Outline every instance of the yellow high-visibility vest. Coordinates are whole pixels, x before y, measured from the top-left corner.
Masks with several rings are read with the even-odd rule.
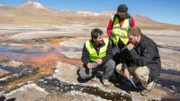
[[[110,41],[106,38],[103,39],[103,40],[105,44],[104,46],[100,48],[99,54],[97,54],[97,53],[91,41],[91,40],[86,41],[85,45],[87,50],[88,50],[89,54],[89,60],[93,61],[97,61],[95,60],[100,59],[104,57],[105,56],[106,56],[107,47],[109,42]]]
[[[116,45],[118,44],[119,40],[121,40],[124,44],[125,46],[128,42],[128,37],[127,32],[130,27],[129,23],[129,19],[125,19],[123,24],[120,28],[119,19],[116,17],[113,24],[113,29],[112,27],[111,33],[113,37],[112,38],[113,43]],[[112,22],[114,17],[115,16],[112,16],[111,20],[112,18]]]

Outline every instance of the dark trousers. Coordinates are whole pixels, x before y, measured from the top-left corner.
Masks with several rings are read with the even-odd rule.
[[[83,79],[89,79],[93,76],[93,72],[98,71],[103,71],[103,75],[102,80],[107,79],[109,79],[111,76],[113,72],[115,67],[115,63],[113,59],[111,59],[109,60],[105,63],[101,65],[97,65],[97,63],[95,62],[91,62],[92,64],[92,69],[88,69],[87,67],[83,66],[81,67],[78,73],[80,78]]]

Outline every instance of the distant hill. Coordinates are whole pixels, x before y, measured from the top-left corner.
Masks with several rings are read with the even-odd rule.
[[[110,16],[116,13],[115,11],[111,11],[109,12],[105,11],[100,13],[97,13],[85,10],[79,11],[78,12],[70,10],[58,10],[46,7],[37,2],[27,1],[29,2],[27,2],[16,7],[14,7],[3,5],[0,4],[0,23],[3,24],[35,24],[37,25],[42,24],[40,25],[52,24],[50,25],[73,23],[78,23],[93,24],[94,26],[101,27],[107,27],[108,21],[109,23]],[[153,20],[146,16],[142,14],[136,14],[131,16],[135,17],[136,25],[142,28],[157,29],[171,29],[180,30],[180,25],[176,25],[159,22]]]
[[[14,9],[14,7],[4,5],[0,4],[0,9],[6,9],[4,10],[10,9]]]
[[[44,6],[39,3],[30,1],[29,1],[16,7],[16,9],[21,10],[28,12],[29,12],[41,15],[45,14],[46,15],[55,15],[59,16],[57,15],[62,16],[68,16],[73,15],[71,16],[78,15],[78,13],[74,11],[62,10],[61,11],[50,8]]]

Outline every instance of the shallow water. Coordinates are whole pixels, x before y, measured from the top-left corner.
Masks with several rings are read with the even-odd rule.
[[[0,52],[6,52],[15,53],[28,54],[32,54],[41,53],[39,50],[43,49],[45,47],[41,46],[35,46],[31,48],[27,48],[20,46],[13,46],[1,45],[0,48]],[[48,50],[47,51],[48,53]]]

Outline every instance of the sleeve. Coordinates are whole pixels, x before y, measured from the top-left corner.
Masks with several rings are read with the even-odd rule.
[[[83,63],[85,66],[90,62],[89,58],[89,54],[87,49],[86,48],[85,44],[84,44],[82,52],[82,56],[81,59]]]
[[[133,16],[131,19],[131,27],[134,27],[135,25],[135,20]]]
[[[133,60],[135,64],[137,64],[139,66],[144,66],[148,64],[146,63],[149,63],[153,58],[154,57],[155,57],[157,51],[156,48],[157,50],[156,45],[148,43],[146,43],[143,48],[143,52],[142,55],[140,55],[133,49],[129,51],[129,53]]]
[[[107,62],[110,58],[111,60],[113,56],[112,52],[112,48],[110,40],[107,47],[106,56],[102,58],[103,63]]]
[[[110,19],[109,23],[107,27],[107,34],[109,38],[111,35],[111,33],[113,21]]]
[[[127,48],[125,50],[121,51],[120,60],[122,64],[122,70],[129,67],[127,65],[128,60],[127,59],[129,55],[129,52]]]

